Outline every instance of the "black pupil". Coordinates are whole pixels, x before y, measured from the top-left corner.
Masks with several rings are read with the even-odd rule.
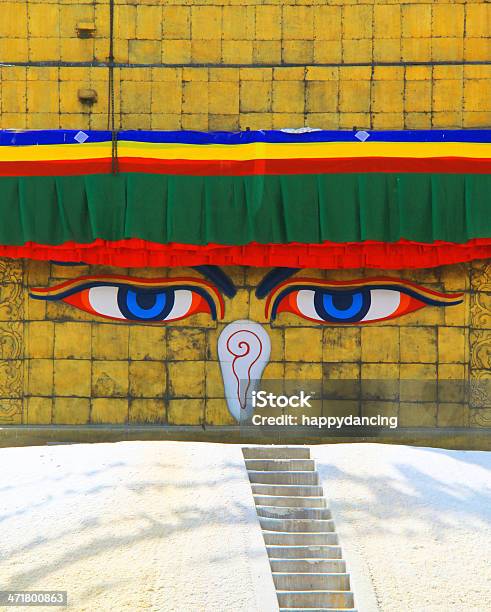
[[[157,295],[153,293],[141,292],[136,292],[136,301],[139,307],[146,310],[151,309],[155,304],[157,297]]]
[[[353,293],[336,293],[332,295],[332,300],[334,307],[338,310],[347,310],[352,307],[353,301]]]

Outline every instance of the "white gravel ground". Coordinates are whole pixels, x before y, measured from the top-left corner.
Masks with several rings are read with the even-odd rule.
[[[140,610],[188,612],[273,611],[278,609],[268,561],[241,452],[240,446],[173,442],[124,442],[126,443],[0,449],[0,589],[62,589],[68,591],[70,610],[97,612],[126,610],[136,612]],[[60,608],[24,608],[20,609],[53,611]]]
[[[159,442],[129,442],[125,443],[0,449],[0,589],[67,589],[71,610],[83,611],[244,612],[273,612],[278,610],[269,566],[240,449],[237,445]],[[357,607],[362,612],[488,612],[491,608],[491,454],[371,444],[314,446],[311,447],[352,573]],[[48,612],[56,608],[34,608]]]
[[[355,602],[360,612],[379,610],[383,612],[489,612],[491,608],[491,453],[375,444],[342,444],[313,446],[311,454],[315,459],[344,550],[350,561],[354,575]]]

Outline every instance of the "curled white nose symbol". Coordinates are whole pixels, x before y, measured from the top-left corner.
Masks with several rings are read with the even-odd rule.
[[[229,411],[238,422],[250,418],[253,412],[251,397],[252,391],[256,390],[260,381],[265,367],[269,361],[271,348],[270,338],[262,326],[255,322],[247,320],[238,320],[226,326],[221,333],[218,340],[218,351],[226,399]]]

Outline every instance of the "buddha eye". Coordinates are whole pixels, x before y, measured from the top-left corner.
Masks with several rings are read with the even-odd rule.
[[[428,305],[441,306],[455,305],[462,302],[462,294],[444,294],[420,287],[412,283],[390,279],[375,278],[352,281],[348,283],[315,281],[311,279],[296,279],[282,284],[269,296],[266,306],[266,316],[273,321],[280,312],[290,312],[311,321],[330,324],[344,324],[371,323],[396,318],[422,308]]]
[[[338,291],[312,290],[303,289],[291,294],[294,308],[296,306],[299,315],[314,320],[333,323],[352,323],[381,320],[397,315],[398,311],[409,305],[410,298],[406,301],[407,296],[396,290],[362,288],[357,290]],[[423,307],[424,303],[420,303],[417,307]],[[400,314],[405,314],[406,310]]]
[[[197,311],[193,306],[193,299],[196,295],[191,290],[185,289],[166,288],[149,290],[127,287],[108,286],[89,287],[78,294],[66,297],[63,301],[88,311],[108,318],[133,321],[146,321],[151,322],[181,319]],[[202,300],[201,296],[197,296],[196,302],[203,306],[207,303]],[[210,312],[209,307],[204,310]],[[203,311],[202,307],[199,311]]]
[[[106,276],[108,277],[83,277],[45,289],[31,289],[31,297],[45,300],[62,301],[88,313],[115,320],[138,322],[161,323],[183,319],[197,313],[207,313],[214,319],[223,317],[224,303],[217,289],[209,283],[192,278],[154,279],[141,279],[130,277]]]

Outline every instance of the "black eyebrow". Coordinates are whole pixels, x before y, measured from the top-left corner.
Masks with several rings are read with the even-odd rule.
[[[227,274],[222,269],[217,266],[207,265],[200,266],[193,266],[192,268],[201,273],[206,278],[207,278],[216,284],[216,285],[227,297],[231,298],[235,296],[237,292],[237,290],[233,282]],[[51,260],[50,263],[62,266],[76,266],[85,265],[85,262],[60,262]]]
[[[267,296],[274,287],[297,272],[301,268],[295,268],[277,267],[270,271],[266,275],[259,284],[256,290],[255,294],[257,298],[261,299]]]
[[[212,281],[227,297],[231,298],[235,296],[237,292],[237,290],[232,280],[220,267],[211,265],[203,265],[199,266],[193,266],[192,268],[202,274],[206,278]]]

